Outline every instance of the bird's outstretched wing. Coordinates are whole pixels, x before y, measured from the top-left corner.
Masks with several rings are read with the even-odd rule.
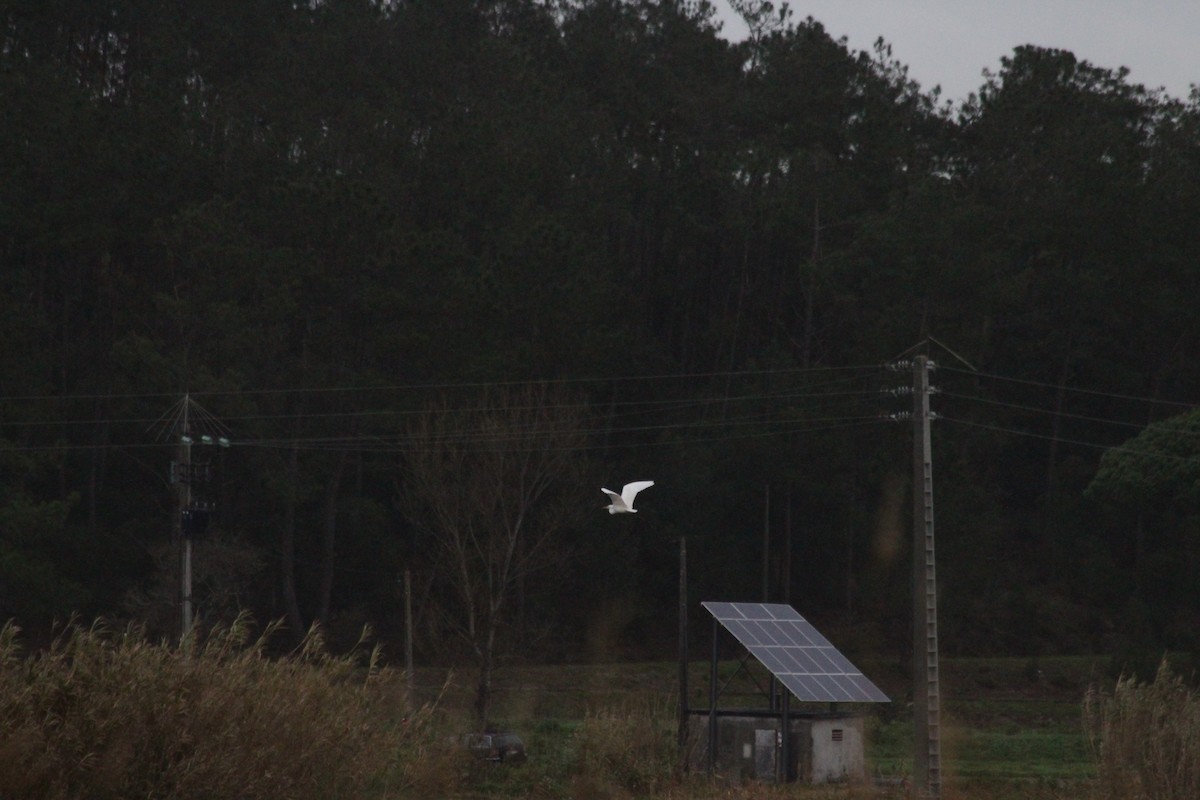
[[[636,495],[642,490],[654,485],[654,481],[637,481],[626,484],[622,489],[621,498],[625,506],[632,508]]]
[[[614,513],[627,510],[627,506],[623,498],[615,492],[603,487],[602,492],[609,497],[611,505],[609,507],[610,513]]]

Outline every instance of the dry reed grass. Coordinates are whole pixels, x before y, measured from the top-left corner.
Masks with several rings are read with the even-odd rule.
[[[1123,678],[1118,681],[1110,697],[1093,690],[1088,691],[1084,705],[1085,728],[1098,765],[1097,796],[1103,800],[1193,800],[1200,797],[1200,696],[1172,673],[1165,659],[1160,665],[1154,681],[1140,684],[1135,678]]]
[[[135,627],[113,632],[102,625],[68,627],[47,651],[28,656],[21,652],[18,629],[11,622],[0,629],[0,796],[55,800],[148,797],[170,800],[201,798],[345,798],[405,796],[416,787],[437,790],[421,759],[428,744],[428,708],[406,717],[398,675],[377,666],[377,652],[335,658],[325,650],[319,631],[313,630],[289,658],[269,658],[264,651],[276,625],[251,642],[249,619],[244,616],[193,644],[191,655],[146,640]]]
[[[645,701],[617,705],[588,712],[574,734],[575,758],[571,797],[581,800],[592,798],[623,798],[660,796],[680,778],[673,712],[663,702]]]

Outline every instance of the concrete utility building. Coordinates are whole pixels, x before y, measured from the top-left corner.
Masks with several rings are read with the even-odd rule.
[[[712,658],[708,709],[682,709],[686,721],[690,766],[738,780],[747,779],[776,782],[798,781],[817,784],[866,778],[864,715],[857,711],[840,710],[837,705],[890,702],[884,694],[788,604],[706,602],[702,604],[714,617]],[[720,632],[723,627],[773,676],[766,709],[721,709],[718,702],[721,691],[717,679]],[[823,707],[828,710],[792,710],[792,698],[811,708]],[[775,681],[785,689],[776,693]]]
[[[791,759],[784,759],[782,721],[779,716],[749,715],[742,711],[718,712],[718,733],[713,771],[734,781],[751,779],[765,782],[788,781],[816,784],[864,780],[867,776],[864,752],[865,727],[863,714],[851,712],[808,713],[794,712],[790,715],[789,748]],[[709,735],[708,713],[692,714],[690,721],[689,740],[692,744],[690,767],[698,771],[708,769]]]

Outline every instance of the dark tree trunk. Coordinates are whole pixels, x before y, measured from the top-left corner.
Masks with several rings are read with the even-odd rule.
[[[348,455],[347,451],[341,451],[327,487],[324,503],[325,507],[322,542],[322,554],[317,619],[323,626],[327,624],[328,620],[334,576],[338,497]]]
[[[477,654],[479,658],[479,675],[474,706],[475,715],[480,728],[485,729],[488,725],[492,695],[492,683],[494,667],[494,655],[495,627],[489,623],[489,629]]]
[[[294,636],[298,639],[304,636],[306,629],[297,599],[295,571],[295,552],[296,510],[297,500],[295,488],[298,480],[298,449],[294,443],[288,462],[289,491],[286,498],[286,505],[280,533],[281,537],[280,545],[282,589],[286,618]]]
[[[1072,340],[1068,337],[1056,393],[1050,445],[1047,460],[1045,486],[1045,502],[1042,508],[1049,510],[1055,493],[1057,477],[1057,463],[1061,441],[1062,422],[1065,404],[1067,384],[1071,376]]]

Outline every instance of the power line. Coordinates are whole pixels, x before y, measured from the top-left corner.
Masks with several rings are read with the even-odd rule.
[[[1071,419],[1137,429],[1145,429],[1145,424],[1071,413],[1063,411],[1007,402],[999,400],[972,395],[968,395],[945,391],[938,392],[942,396],[982,403],[1017,410]]]
[[[606,443],[584,444],[574,447],[549,448],[555,450],[588,451],[669,446],[791,435],[867,425],[878,425],[881,421],[877,415],[831,417],[812,419],[808,423],[823,423],[815,426],[781,427],[788,420],[773,420],[774,427],[769,430],[757,430],[726,433],[718,436],[693,437],[668,441],[642,441],[626,443]],[[236,446],[275,449],[296,449],[312,451],[352,448],[372,452],[395,453],[421,446],[420,442],[402,439],[387,440],[379,437],[344,438],[334,437],[296,439],[286,438],[234,442]],[[722,423],[715,422],[710,424],[685,424],[624,429],[620,432],[631,432],[678,430],[697,430],[725,427]],[[498,436],[491,439],[482,438],[467,440],[475,444],[490,445],[495,449],[507,442],[518,442],[527,436]],[[509,451],[535,450],[544,451],[545,447],[539,445],[526,448],[503,447]],[[434,446],[445,440],[431,437],[427,441]],[[759,420],[746,423],[748,425],[763,422]]]
[[[684,410],[701,406],[769,400],[788,400],[812,398],[841,398],[874,396],[873,390],[838,392],[795,392],[787,391],[771,393],[739,395],[728,397],[699,397],[687,399],[616,401],[612,403],[571,403],[530,406],[504,406],[505,410],[517,411],[538,409],[551,410],[618,408],[625,414],[641,413],[640,409]],[[426,414],[430,410],[424,409],[370,409],[350,411],[302,412],[283,414],[260,414],[222,415],[221,419],[226,422],[368,418],[373,417],[411,417]],[[0,421],[0,427],[29,428],[98,425],[147,425],[159,422],[161,418],[98,418]],[[484,407],[474,406],[448,407],[451,413],[481,411]]]
[[[414,391],[485,388],[509,388],[526,386],[622,383],[713,378],[798,375],[827,372],[864,371],[879,371],[879,364],[864,365],[779,368],[752,370],[733,370],[685,373],[660,373],[644,375],[595,376],[572,378],[556,378],[495,381],[432,382],[388,385],[352,385],[329,387],[288,387],[253,389],[219,389],[189,392],[193,397],[242,396],[290,394],[313,394]],[[99,393],[20,395],[0,396],[0,402],[33,401],[63,401],[113,399],[156,399],[179,396],[180,392],[153,392],[149,393]]]
[[[531,406],[505,407],[505,412],[536,410],[542,411],[593,410],[607,421],[604,432],[610,434],[622,432],[622,428],[612,426],[612,420],[673,412],[693,411],[729,404],[743,406],[758,403],[781,404],[807,399],[820,400],[841,400],[873,396],[874,390],[820,391],[840,387],[873,376],[851,375],[818,382],[801,390],[787,389],[771,392],[756,392],[728,397],[698,396],[652,400],[628,400],[590,403],[563,403]],[[308,412],[289,414],[261,414],[223,415],[222,419],[236,426],[238,422],[282,421],[289,420],[298,422],[337,419],[390,419],[409,418],[429,413],[429,409],[367,409],[351,411]],[[141,425],[162,426],[164,415],[153,420],[139,418],[0,421],[0,431],[9,426],[26,430],[76,426]],[[22,451],[59,451],[104,449],[108,444],[56,442],[39,444],[29,442],[11,446]],[[487,408],[476,405],[437,409],[452,414],[475,414]],[[346,440],[353,441],[386,435],[376,431],[371,434],[353,434],[349,436],[330,436],[329,440]],[[121,445],[128,448],[148,446],[144,443],[131,442]],[[278,437],[278,441],[297,441],[300,437]],[[653,430],[655,426],[641,426],[640,430]]]
[[[555,430],[555,424],[552,420],[547,423],[532,422],[526,425],[509,426],[497,431],[479,427],[465,427],[422,435],[413,432],[348,434],[336,434],[321,436],[280,436],[265,438],[232,438],[231,445],[238,447],[300,447],[304,449],[338,449],[349,448],[378,451],[397,451],[422,440],[443,443],[469,443],[499,445],[508,442],[519,442],[542,431]],[[575,430],[582,437],[602,435],[608,437],[632,434],[752,426],[757,425],[778,426],[804,422],[803,414],[822,410],[818,407],[801,408],[784,407],[720,418],[613,426],[605,424]],[[171,448],[175,442],[156,441],[92,443],[69,443],[60,441],[46,444],[31,443],[11,444],[1,448],[10,452],[51,452],[120,449]],[[820,422],[849,419],[878,421],[877,415],[859,417],[840,415],[810,418],[806,421]],[[587,445],[582,449],[602,449],[610,445]],[[746,434],[735,434],[719,438],[737,438]],[[863,396],[874,396],[873,392],[863,392]],[[706,400],[704,404],[720,401]]]
[[[761,425],[772,426],[795,424],[799,416],[820,411],[821,404],[838,403],[841,411],[849,410],[848,405],[878,395],[876,388],[854,388],[848,385],[881,376],[878,364],[841,367],[723,371],[532,381],[432,383],[402,385],[217,391],[208,394],[220,396],[425,390],[434,389],[472,389],[594,382],[664,381],[731,376],[755,377],[830,374],[837,377],[809,385],[725,396],[705,394],[671,398],[620,400],[554,404],[502,409],[506,411],[592,411],[600,425],[582,430],[582,435],[604,435],[610,448],[613,436]],[[282,436],[234,440],[238,445],[261,447],[303,446],[310,449],[353,448],[390,451],[414,441],[412,433],[376,433],[317,436]],[[430,413],[428,409],[371,408],[354,410],[263,414],[223,415],[222,419],[232,423],[249,422],[379,419],[404,419]],[[941,391],[942,396],[1025,412],[1141,430],[1144,424],[1068,412],[963,393]],[[0,428],[31,430],[60,427],[141,425],[161,423],[161,417],[153,421],[143,418],[118,418],[0,421]],[[174,443],[127,442],[123,443],[77,443],[58,441],[41,444],[34,443],[10,444],[3,449],[19,452],[42,452],[169,447]],[[497,435],[467,428],[441,436],[441,440],[499,444],[528,435],[528,429],[509,428]],[[654,422],[655,417],[699,412],[718,407],[745,407],[743,413],[704,419]],[[942,366],[941,370],[1012,383],[1059,390],[1057,385],[1020,378]],[[1190,404],[1067,386],[1069,391],[1095,396],[1189,408]],[[1076,441],[958,419],[960,423],[1018,435],[1050,439],[1097,448],[1112,447],[1092,442]],[[156,397],[160,394],[4,397],[0,400],[63,400],[105,397]],[[443,408],[446,413],[468,415],[488,410],[483,406],[465,405]],[[615,420],[636,420],[643,424],[612,425]],[[719,439],[746,437],[745,432],[723,435]],[[814,401],[803,408],[786,405],[801,401]],[[748,410],[756,404],[772,406],[755,412]]]
[[[976,371],[962,369],[939,364],[938,369],[942,371],[951,372],[1013,383],[1090,395],[1116,399],[1185,408],[1193,408],[1196,404],[1192,403],[1116,393],[1079,387],[1065,386],[1032,380]]]
[[[1118,445],[1110,445],[1038,433],[951,417],[944,415],[939,415],[939,419],[952,423],[1014,435],[1050,441],[1108,451],[1153,458],[1176,461],[1192,461],[1195,457],[1183,456],[1177,456],[1156,451],[1149,451]]]

